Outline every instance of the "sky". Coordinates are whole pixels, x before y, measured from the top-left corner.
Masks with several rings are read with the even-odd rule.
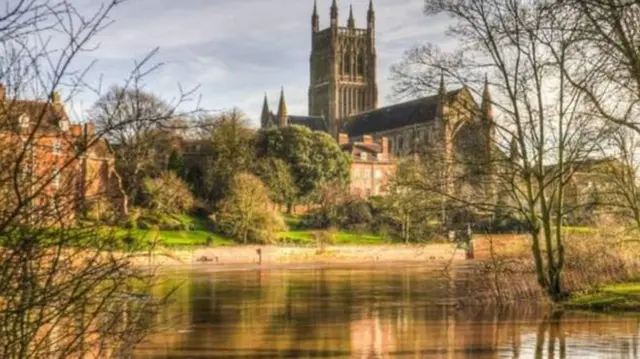
[[[144,77],[144,88],[171,102],[176,100],[180,90],[198,88],[193,101],[182,105],[184,109],[199,107],[215,112],[236,107],[246,113],[254,126],[258,126],[263,97],[267,93],[270,105],[275,111],[280,89],[284,88],[290,114],[307,115],[307,94],[309,82],[309,59],[311,47],[311,14],[314,0],[128,0],[109,15],[113,23],[94,39],[95,50],[81,55],[81,63],[95,62],[86,80],[93,86],[101,85],[103,90],[110,85],[123,83],[136,63],[158,46],[158,51],[150,61],[161,66]],[[400,61],[404,52],[414,45],[428,42],[438,44],[445,44],[446,19],[428,18],[423,14],[423,0],[374,0],[376,15],[376,42],[378,58],[379,105],[386,105],[396,102],[391,98],[393,82],[389,78],[391,65]],[[369,0],[338,0],[340,25],[345,27],[351,3],[357,27],[366,27],[366,16]],[[86,111],[96,99],[96,94],[86,92],[74,97],[69,107],[73,117],[86,120]],[[321,29],[329,26],[330,0],[317,0]],[[93,5],[97,0],[77,0]]]

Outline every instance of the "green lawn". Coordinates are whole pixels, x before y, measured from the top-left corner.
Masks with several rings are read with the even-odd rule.
[[[181,222],[189,225],[192,229],[188,231],[172,230],[149,230],[135,229],[131,230],[120,228],[116,229],[117,236],[124,236],[128,234],[133,235],[136,239],[141,240],[153,241],[158,240],[165,246],[172,247],[180,247],[199,246],[206,245],[209,237],[213,239],[212,246],[229,246],[237,244],[234,241],[219,234],[209,231],[209,224],[206,218],[183,215],[179,218]],[[382,237],[371,234],[360,234],[341,231],[334,233],[334,244],[341,245],[372,245],[385,243]],[[296,245],[316,245],[316,231],[308,230],[294,230],[279,233],[279,236],[283,245],[291,244]],[[290,228],[295,228],[300,221],[299,217],[291,216],[286,216],[285,221]]]
[[[636,283],[629,283],[606,286],[594,293],[578,294],[572,297],[565,305],[570,308],[600,310],[640,310],[640,282]]]

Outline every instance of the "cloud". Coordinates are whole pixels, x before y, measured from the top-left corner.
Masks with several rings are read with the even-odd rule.
[[[110,15],[114,23],[96,38],[97,50],[83,55],[83,61],[98,61],[89,80],[97,82],[101,73],[105,85],[122,83],[133,67],[135,59],[140,60],[152,49],[160,47],[152,63],[163,63],[160,68],[145,79],[145,86],[165,98],[175,98],[178,94],[178,83],[187,88],[199,86],[203,107],[214,109],[240,107],[257,125],[264,95],[267,91],[272,106],[276,106],[280,88],[284,86],[290,113],[307,114],[307,90],[309,79],[309,57],[311,44],[310,21],[313,0],[233,0],[137,0],[126,2]],[[400,60],[404,51],[417,43],[426,42],[445,43],[444,32],[447,25],[446,19],[427,19],[422,12],[423,1],[417,0],[374,0],[376,12],[376,35],[378,58],[378,75],[381,104],[386,104],[392,85],[389,79],[389,67]],[[369,0],[352,0],[357,27],[364,27]],[[321,27],[328,26],[331,0],[317,0]],[[95,98],[95,94],[85,93],[77,100],[84,106],[74,106],[75,111],[83,111]],[[350,2],[339,1],[340,23],[345,25]],[[76,0],[80,6],[89,9],[96,6],[94,0]]]

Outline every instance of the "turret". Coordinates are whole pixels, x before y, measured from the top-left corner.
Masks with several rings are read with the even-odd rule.
[[[442,69],[439,88],[438,93],[439,105],[439,113],[441,120],[445,120],[445,116],[448,114],[447,94],[445,86],[444,76],[444,72]]]
[[[314,4],[312,17],[311,22],[312,26],[312,30],[314,33],[319,31],[319,16],[317,10],[317,5],[315,0],[314,0]]]
[[[518,142],[515,136],[513,136],[510,143],[509,154],[509,156],[511,163],[516,164],[520,164],[521,159],[521,155]]]
[[[278,109],[277,118],[279,122],[280,127],[286,127],[288,124],[288,112],[286,103],[284,95],[284,91],[282,87],[281,90],[279,105]]]
[[[333,0],[331,8],[331,27],[333,28],[337,28],[338,24],[338,8],[336,0]]]
[[[492,102],[489,87],[487,75],[485,75],[485,80],[483,92],[482,97],[481,109],[482,119],[489,122],[493,121]]]
[[[489,90],[488,78],[485,73],[485,80],[483,92],[482,96],[481,111],[481,118],[486,144],[486,151],[487,161],[491,163],[492,157],[492,148],[495,136],[495,128],[493,120],[492,102]]]
[[[348,28],[353,29],[355,28],[355,21],[353,13],[353,8],[351,4],[350,7],[350,11],[348,20],[347,24]]]
[[[375,27],[375,14],[373,6],[373,0],[370,0],[369,7],[367,15],[367,25],[368,29],[372,29],[372,31]]]
[[[261,127],[264,128],[268,126],[269,124],[270,114],[268,104],[267,94],[265,93],[264,97],[263,106],[261,114]]]

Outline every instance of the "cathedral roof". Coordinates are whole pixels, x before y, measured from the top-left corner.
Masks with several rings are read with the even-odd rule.
[[[439,95],[433,95],[414,100],[369,111],[354,115],[347,119],[344,125],[344,130],[351,137],[359,136],[393,129],[433,120],[436,116],[438,108]],[[463,88],[447,92],[448,99],[452,100]]]
[[[327,132],[328,130],[325,119],[321,116],[303,116],[289,115],[288,118],[288,123],[292,125],[298,125],[305,126],[309,128],[314,131],[323,131]]]

